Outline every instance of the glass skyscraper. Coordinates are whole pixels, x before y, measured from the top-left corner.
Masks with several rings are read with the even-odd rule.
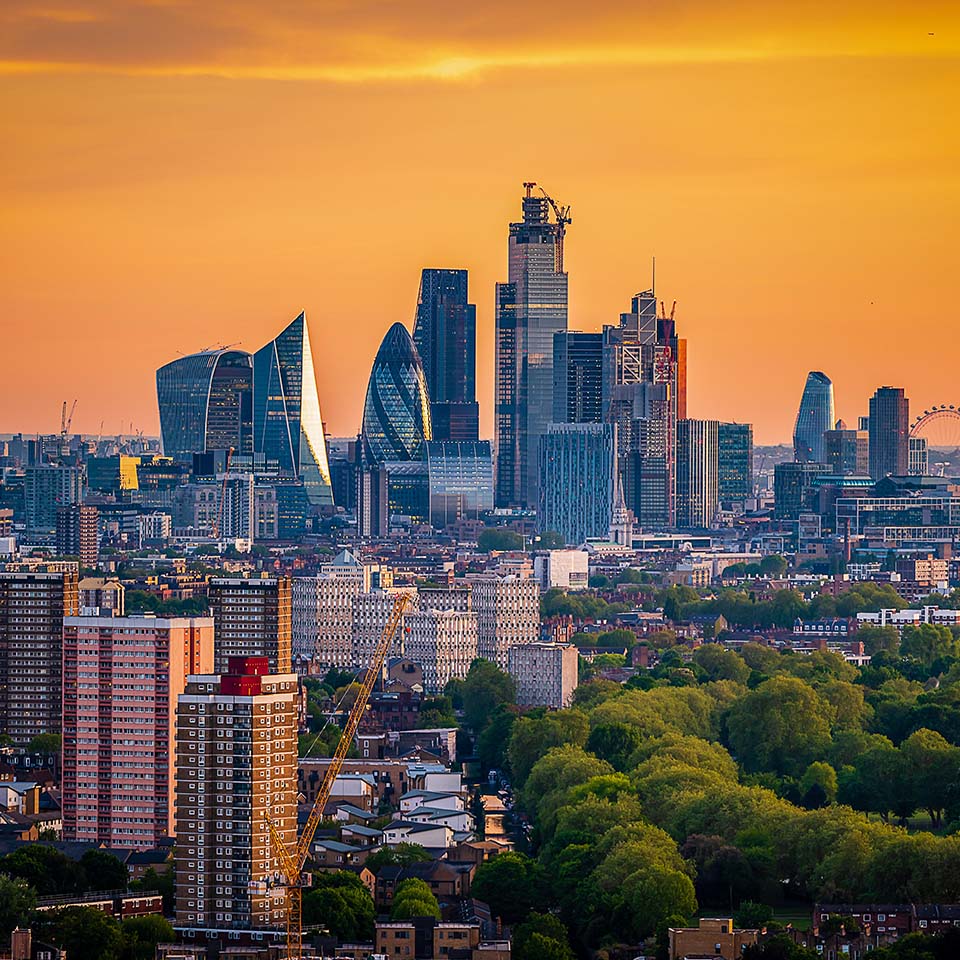
[[[508,247],[508,280],[496,287],[495,445],[496,461],[496,500],[498,505],[536,508],[539,502],[539,442],[553,418],[553,364],[554,334],[567,329],[568,281],[563,262],[563,235],[565,222],[549,222],[550,200],[532,195],[533,184],[527,184],[522,204],[523,221],[510,223]]]
[[[476,307],[468,302],[468,277],[466,269],[430,269],[422,271],[413,336],[424,369],[430,400],[433,438],[442,441],[477,441],[479,432],[479,408],[476,398]]]
[[[541,531],[553,530],[561,534],[568,545],[581,545],[589,538],[607,538],[613,515],[615,486],[616,427],[608,423],[555,423],[550,425],[540,444],[540,462],[541,480],[538,518]]]
[[[386,535],[393,519],[408,518],[411,523],[428,523],[430,513],[427,444],[432,438],[429,392],[421,359],[411,336],[402,323],[395,323],[387,332],[376,355],[367,388],[361,432],[361,467],[357,476],[357,511],[359,534],[365,537]]]
[[[423,366],[415,344],[403,324],[395,322],[385,335],[375,359],[368,384],[362,423],[363,455],[365,464],[378,464],[390,461],[404,462],[422,459],[424,441],[433,439],[429,395]]]
[[[751,424],[729,423],[720,422],[718,429],[718,493],[721,504],[741,503],[753,496],[753,432]]]
[[[554,335],[554,366],[553,421],[557,423],[577,423],[600,422],[603,418],[602,378],[603,360],[603,333],[595,332],[562,331]]]
[[[909,402],[902,388],[883,386],[877,389],[869,402],[869,456],[870,476],[878,481],[887,475],[902,476],[907,475],[909,468]]]
[[[233,448],[238,454],[252,453],[252,392],[253,368],[250,353],[233,350],[210,350],[179,358],[159,368],[156,377],[163,452],[178,462],[191,463],[193,454]]]
[[[802,463],[825,463],[824,433],[834,428],[835,418],[833,382],[821,371],[811,371],[808,375],[803,392],[794,428],[794,443],[795,461]]]
[[[277,461],[281,475],[302,480],[311,507],[328,507],[333,505],[332,489],[309,334],[305,314],[301,313],[273,340],[258,351],[253,357],[253,417],[254,451],[269,461]]]
[[[677,526],[681,528],[708,528],[715,519],[719,505],[718,487],[719,469],[719,422],[715,421],[685,419],[677,422]]]
[[[642,526],[649,528],[673,527],[677,521],[677,481],[676,477],[677,419],[686,408],[686,341],[678,337],[673,317],[657,316],[657,301],[653,290],[646,290],[633,297],[630,312],[621,314],[619,325],[605,325],[603,333],[603,399],[604,419],[617,425],[618,469],[625,503]]]
[[[491,445],[489,441],[456,442],[457,441],[434,441],[426,443],[429,479],[430,521],[435,528],[442,529],[450,524],[464,520],[479,520],[482,514],[493,509],[493,469]]]

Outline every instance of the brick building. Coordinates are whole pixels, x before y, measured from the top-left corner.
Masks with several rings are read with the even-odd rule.
[[[153,616],[123,617],[66,617],[63,622],[63,761],[62,792],[64,839],[134,849],[149,849],[173,833],[175,716],[177,696],[183,692],[188,674],[209,672],[213,663],[213,621],[208,618],[161,619]]]

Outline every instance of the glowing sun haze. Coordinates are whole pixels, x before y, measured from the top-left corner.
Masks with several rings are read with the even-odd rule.
[[[57,429],[62,398],[79,398],[74,430],[158,429],[153,370],[174,356],[222,342],[256,350],[303,308],[311,325],[321,403],[332,435],[357,432],[367,376],[380,339],[396,319],[411,325],[421,266],[467,267],[478,314],[478,387],[484,436],[492,431],[493,283],[505,278],[507,222],[518,218],[522,180],[536,180],[574,211],[567,238],[571,329],[597,329],[627,308],[631,295],[649,285],[651,256],[657,257],[657,287],[690,341],[690,415],[754,421],[759,442],[787,439],[807,370],[823,369],[836,384],[838,414],[853,423],[877,384],[904,385],[916,411],[935,402],[960,402],[957,279],[960,253],[960,4],[942,2],[598,2],[285,2],[154,0],[5,2],[0,7],[0,218],[0,431]]]

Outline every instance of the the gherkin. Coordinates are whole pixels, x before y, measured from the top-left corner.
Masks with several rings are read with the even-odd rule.
[[[368,384],[363,416],[364,460],[370,465],[391,462],[419,461],[424,457],[424,441],[432,439],[429,396],[423,366],[414,342],[406,328],[399,321],[389,329],[381,344],[375,359]]]

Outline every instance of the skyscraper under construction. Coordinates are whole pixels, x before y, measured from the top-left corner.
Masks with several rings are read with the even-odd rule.
[[[553,417],[553,364],[554,334],[567,329],[568,280],[563,261],[563,239],[566,225],[570,222],[569,207],[561,208],[542,191],[535,195],[536,183],[526,183],[522,206],[523,220],[509,224],[508,280],[496,287],[495,443],[496,447],[496,505],[537,508],[539,499],[539,443]]]
[[[630,312],[621,314],[619,324],[605,326],[603,334],[603,403],[605,419],[617,425],[617,465],[625,502],[640,524],[649,528],[673,527],[676,523],[676,421],[686,417],[686,341],[678,337],[672,309],[668,316],[664,307],[659,312],[653,289],[638,293],[632,300]]]

